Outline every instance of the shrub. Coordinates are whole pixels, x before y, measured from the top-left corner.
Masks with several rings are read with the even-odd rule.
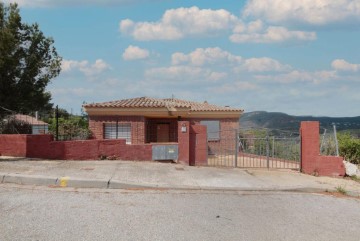
[[[342,156],[348,161],[354,164],[360,164],[360,139],[358,139],[350,135],[350,133],[342,133],[337,136],[339,144],[339,152],[340,156]]]

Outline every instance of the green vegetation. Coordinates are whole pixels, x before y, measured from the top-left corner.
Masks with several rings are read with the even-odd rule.
[[[39,28],[38,24],[31,24],[23,23],[20,14],[17,4],[11,4],[7,5],[0,1],[0,105],[16,112],[28,113],[36,111],[47,111],[51,110],[52,104],[50,103],[51,94],[45,90],[51,80],[60,74],[61,64],[61,59],[58,55],[55,48],[53,39],[45,36]],[[2,117],[0,111],[0,119],[4,118]]]
[[[289,160],[299,161],[300,157],[300,139],[296,137],[281,137],[273,136],[273,133],[270,133],[266,130],[253,130],[241,131],[239,136],[241,144],[242,151],[246,153],[258,155],[265,156]]]
[[[336,191],[344,195],[347,195],[347,192],[345,188],[341,186],[337,186],[339,187],[336,187]]]
[[[59,140],[69,140],[80,139],[82,140],[91,138],[91,133],[88,127],[88,117],[84,113],[80,116],[76,115],[72,115],[68,113],[65,109],[59,109],[59,116],[58,120],[59,130]],[[49,133],[56,135],[56,121],[55,114],[54,114],[43,120],[49,124]],[[55,113],[55,110],[52,112]]]
[[[339,144],[339,154],[345,158],[345,160],[355,164],[360,164],[360,139],[358,139],[353,136],[348,132],[346,133],[341,133],[337,136]]]
[[[360,183],[360,177],[358,177],[355,175],[349,177],[352,179],[352,180]]]

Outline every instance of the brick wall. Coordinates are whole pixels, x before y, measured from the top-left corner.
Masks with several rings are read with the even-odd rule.
[[[44,157],[45,158],[49,158],[54,159],[51,157],[61,154],[59,154],[61,150],[59,150],[56,148],[50,147],[50,143],[54,140],[52,135],[27,135],[26,142],[27,149],[25,157],[36,158],[40,158]]]
[[[26,156],[26,141],[27,135],[0,135],[0,155],[7,156],[23,157]]]
[[[207,126],[201,125],[191,125],[190,128],[190,143],[189,164],[191,165],[198,166],[202,166],[207,165],[208,144],[207,141]]]
[[[301,123],[300,131],[301,135],[301,169],[304,173],[313,175],[314,174],[324,176],[345,176],[345,170],[342,157],[328,156],[320,156],[319,133],[319,122],[315,121],[306,121]]]
[[[100,140],[104,139],[104,123],[131,123],[131,135],[132,139],[131,143],[134,144],[144,144],[145,142],[145,119],[144,117],[134,116],[89,116],[89,129],[91,130],[93,138],[96,139]]]
[[[189,165],[189,161],[190,157],[189,155],[190,151],[190,125],[189,121],[179,121],[178,124],[178,160],[179,162],[184,164]],[[183,133],[182,129],[183,127],[185,128]]]
[[[193,119],[188,119],[192,125],[196,124],[200,124],[202,120],[215,120],[219,121],[220,125],[220,131],[219,135],[220,139],[218,140],[209,140],[208,143],[208,151],[211,153],[216,153],[223,152],[226,150],[231,150],[233,153],[235,148],[236,143],[235,134],[236,136],[235,130],[239,130],[239,119],[237,118],[226,118],[222,119],[210,118],[198,119],[200,118],[191,118]]]
[[[106,140],[62,141],[53,141],[53,135],[0,135],[0,151],[1,155],[36,158],[69,160],[94,160],[99,159],[100,156],[115,156],[119,159],[124,160],[152,160],[152,144],[141,144],[127,145],[125,140],[120,139],[116,140]]]

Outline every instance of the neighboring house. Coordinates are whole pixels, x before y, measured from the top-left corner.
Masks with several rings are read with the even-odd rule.
[[[48,134],[48,124],[31,116],[27,115],[17,114],[13,116],[14,120],[27,124],[31,126],[31,134]]]
[[[219,142],[226,134],[228,130],[234,130],[239,128],[239,118],[244,110],[227,107],[223,107],[210,104],[206,101],[202,103],[172,98],[166,99],[161,99],[145,97],[127,99],[107,102],[87,104],[83,106],[89,117],[89,127],[95,139],[126,139],[126,144],[165,143],[178,143],[178,121],[189,121],[191,125],[207,125],[207,138],[209,142]],[[229,132],[232,138],[234,138],[234,132]]]

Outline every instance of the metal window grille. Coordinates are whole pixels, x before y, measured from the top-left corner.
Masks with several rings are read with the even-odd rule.
[[[105,123],[104,130],[104,138],[107,139],[124,139],[126,140],[126,144],[131,144],[131,124],[129,123]]]

